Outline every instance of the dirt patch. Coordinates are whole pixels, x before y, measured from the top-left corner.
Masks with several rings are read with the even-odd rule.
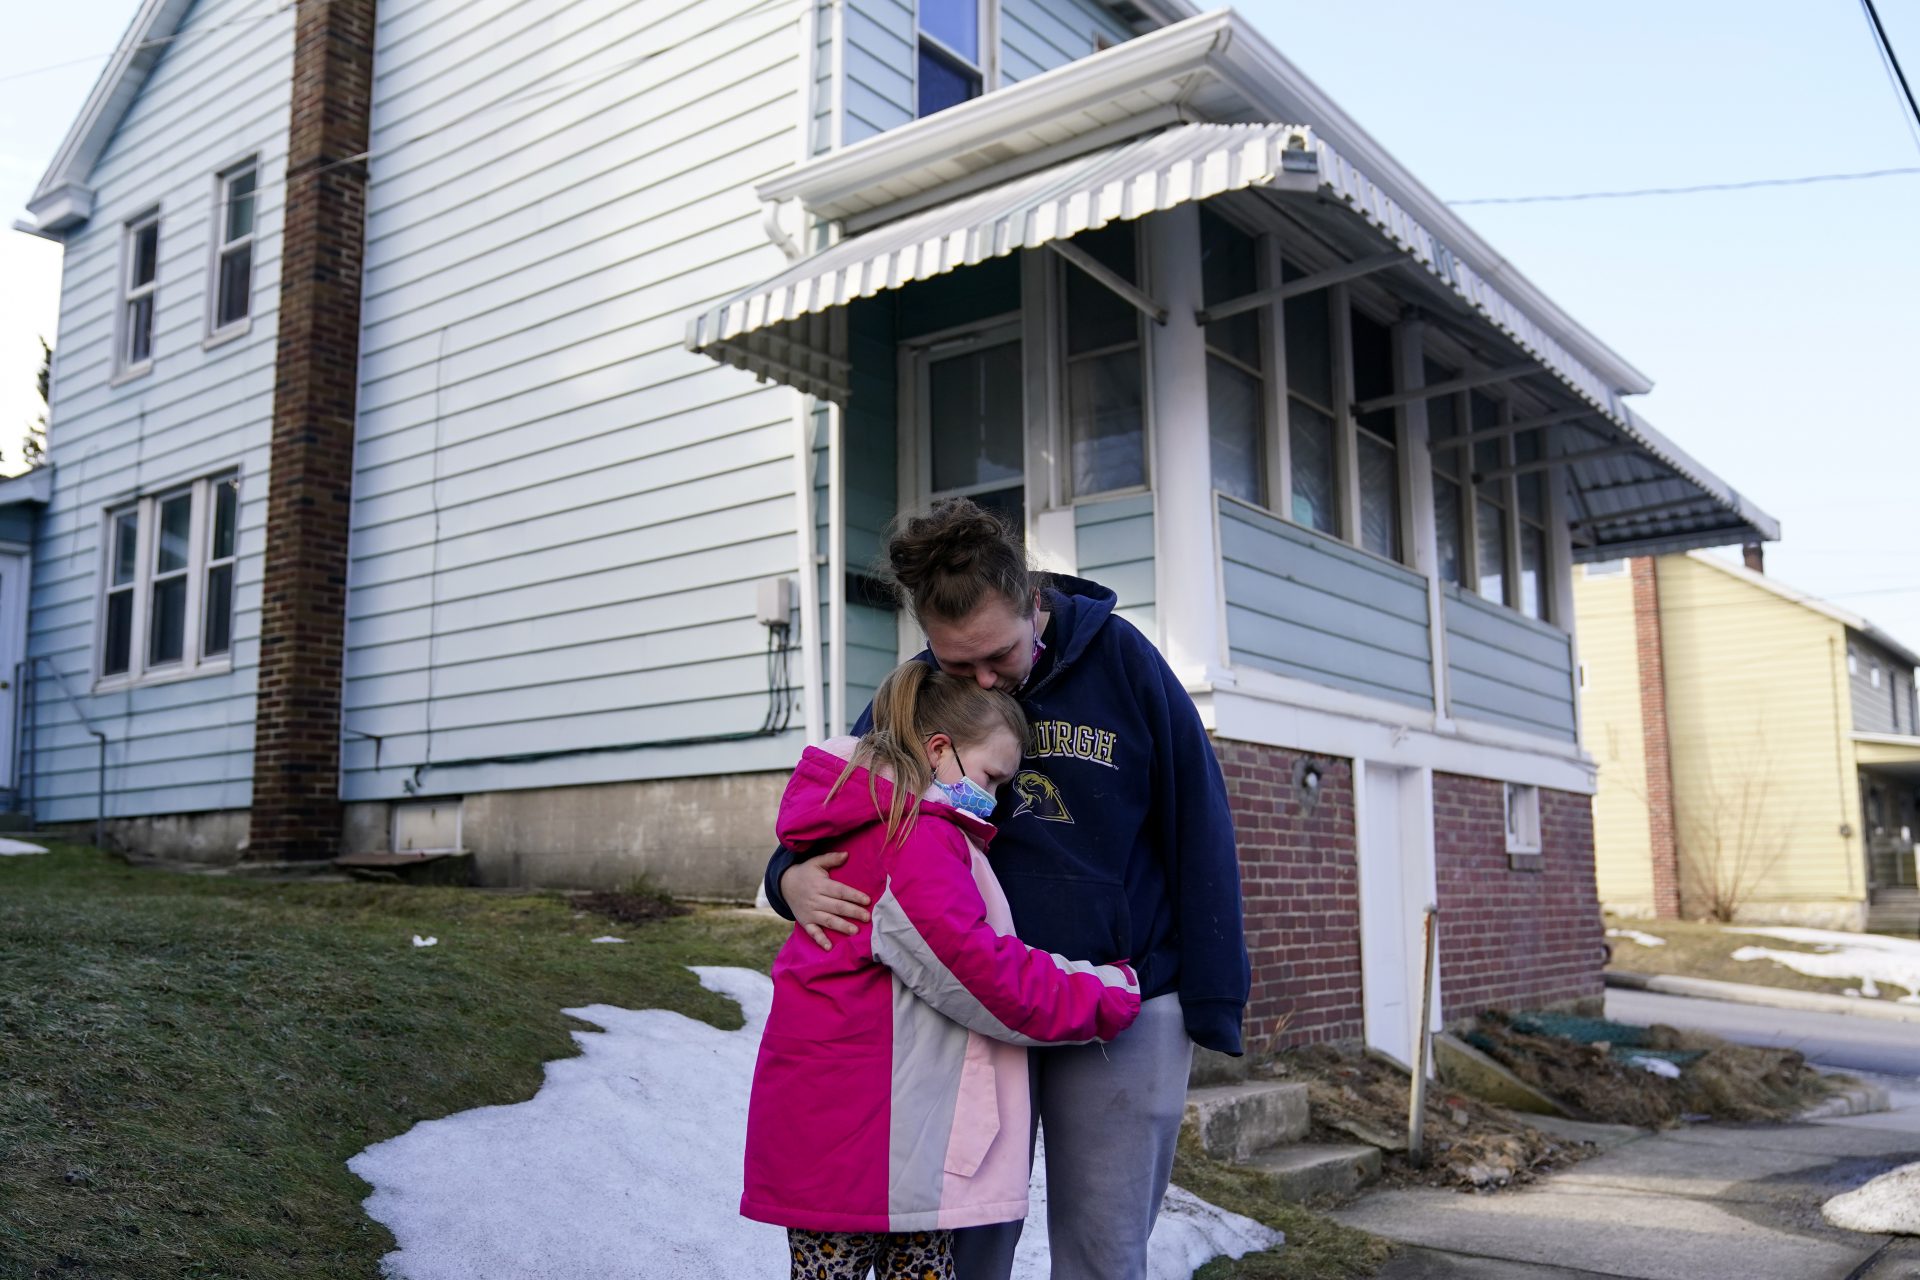
[[[1484,1192],[1528,1183],[1548,1172],[1597,1153],[1594,1147],[1548,1135],[1483,1102],[1432,1083],[1426,1096],[1424,1131],[1425,1162],[1417,1165],[1407,1155],[1409,1078],[1395,1067],[1376,1059],[1315,1047],[1281,1053],[1262,1067],[1266,1076],[1308,1085],[1313,1141],[1347,1143],[1360,1140],[1383,1150],[1382,1182],[1390,1186],[1425,1185]]]
[[[1735,1045],[1711,1036],[1660,1025],[1644,1028],[1621,1026],[1606,1040],[1608,1023],[1579,1028],[1580,1037],[1545,1033],[1535,1021],[1495,1011],[1482,1014],[1465,1039],[1526,1081],[1590,1120],[1662,1128],[1675,1126],[1692,1117],[1731,1121],[1778,1121],[1788,1119],[1832,1093],[1833,1085],[1793,1050]],[[1648,1061],[1668,1064],[1678,1075],[1659,1074],[1642,1064]]]
[[[676,902],[664,894],[621,890],[603,890],[572,896],[574,908],[605,916],[622,924],[639,925],[691,914],[693,909],[689,906]]]

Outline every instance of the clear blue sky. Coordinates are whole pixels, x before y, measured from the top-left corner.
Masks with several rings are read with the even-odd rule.
[[[1873,620],[1920,648],[1920,401],[1914,387],[1920,332],[1920,175],[1801,188],[1573,204],[1481,206],[1464,211],[1490,242],[1588,328],[1654,378],[1657,390],[1636,402],[1652,422],[1783,522],[1784,542],[1769,548],[1769,572]],[[1920,165],[1920,144],[1879,64],[1857,0],[1628,0],[1578,5],[1540,0],[1381,0],[1368,4],[1253,0],[1240,6],[1272,40],[1435,191],[1448,199],[1647,187]],[[0,62],[0,213],[12,221],[135,8],[134,0],[69,0],[59,5],[13,6]],[[30,412],[32,332],[52,327],[55,251],[9,230],[0,233],[0,466],[18,459],[13,436]],[[1920,0],[1876,0],[1911,79],[1920,77]],[[11,80],[13,72],[92,55],[83,65]]]

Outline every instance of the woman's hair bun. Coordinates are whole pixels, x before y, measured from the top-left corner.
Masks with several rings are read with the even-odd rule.
[[[999,516],[962,497],[938,501],[926,515],[899,517],[885,551],[891,578],[906,605],[917,617],[956,621],[970,614],[987,592],[1002,593],[1023,616],[1033,608],[1034,583],[1022,542]]]

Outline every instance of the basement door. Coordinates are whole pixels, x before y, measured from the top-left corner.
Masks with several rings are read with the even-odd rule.
[[[1431,825],[1430,776],[1423,771],[1363,763],[1358,766],[1359,892],[1364,1024],[1366,1045],[1406,1067],[1412,1062],[1421,1001],[1423,925],[1424,907],[1435,899]],[[1436,973],[1432,1026],[1439,1026],[1439,993]]]

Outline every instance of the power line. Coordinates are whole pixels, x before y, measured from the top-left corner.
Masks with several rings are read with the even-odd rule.
[[[1567,202],[1691,194],[1874,179],[1888,176],[1920,174],[1920,165],[1854,172],[1821,174],[1673,187],[1660,187],[1613,191],[1463,199],[1448,201],[1453,206]]]
[[[1881,57],[1884,67],[1906,101],[1910,115],[1909,124],[1915,131],[1916,140],[1920,142],[1920,103],[1916,102],[1914,94],[1908,83],[1872,0],[1861,0],[1875,38],[1876,48]]]
[[[277,17],[291,7],[293,0],[286,0],[271,12],[246,16],[208,25],[191,27],[166,36],[141,41],[135,46],[136,50],[159,48],[192,36],[233,26],[264,21]],[[0,76],[0,84],[40,74],[95,62],[112,57],[118,49],[65,61],[11,72]]]

